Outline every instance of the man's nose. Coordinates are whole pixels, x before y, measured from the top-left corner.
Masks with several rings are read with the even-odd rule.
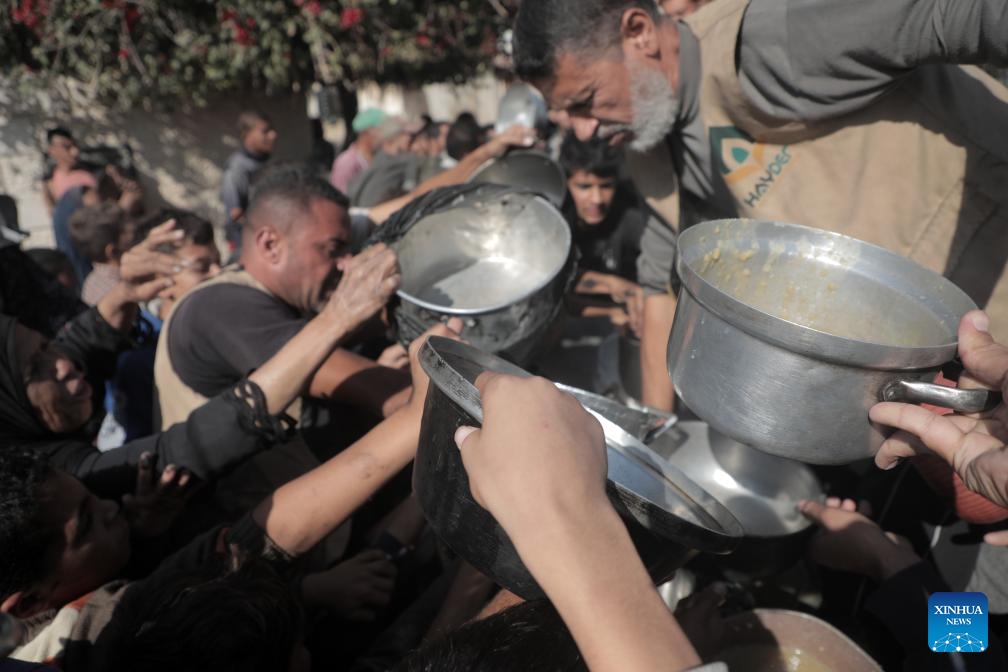
[[[590,196],[591,202],[595,205],[602,205],[604,198],[603,200],[602,190],[596,186],[591,189]]]
[[[582,141],[588,141],[596,134],[599,124],[598,120],[592,118],[582,117],[570,117],[571,125],[577,138]]]

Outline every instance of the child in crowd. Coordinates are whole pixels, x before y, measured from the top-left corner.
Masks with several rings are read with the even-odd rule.
[[[93,271],[85,278],[81,292],[82,300],[89,305],[96,305],[119,281],[119,265],[121,256],[132,246],[132,226],[127,223],[124,211],[111,202],[100,202],[77,211],[70,219],[69,225],[71,241],[83,257],[91,262]]]

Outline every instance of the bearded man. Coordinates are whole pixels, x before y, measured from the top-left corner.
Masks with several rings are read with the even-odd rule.
[[[671,410],[673,395],[665,370],[665,348],[675,309],[673,263],[677,231],[703,218],[740,216],[792,221],[846,234],[892,249],[950,278],[991,314],[994,337],[1008,339],[1008,235],[1008,90],[978,68],[956,65],[970,63],[1008,64],[1008,10],[1003,0],[952,2],[945,0],[717,0],[680,22],[662,14],[653,0],[540,0],[522,3],[514,30],[517,75],[537,86],[582,140],[597,136],[630,145],[633,179],[654,212],[644,235],[637,273],[646,290],[642,359],[645,404]]]

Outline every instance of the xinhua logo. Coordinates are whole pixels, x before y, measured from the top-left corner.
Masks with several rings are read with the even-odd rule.
[[[981,592],[943,592],[930,595],[928,610],[928,646],[933,652],[944,653],[958,652],[963,653],[984,652],[988,645],[988,598]]]

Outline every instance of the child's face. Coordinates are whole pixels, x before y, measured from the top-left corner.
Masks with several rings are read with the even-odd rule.
[[[52,475],[37,489],[42,523],[53,531],[53,538],[44,561],[49,569],[38,591],[49,607],[60,607],[81,597],[117,577],[130,558],[129,527],[118,503],[100,499],[88,490],[78,479],[60,470],[53,470]]]

